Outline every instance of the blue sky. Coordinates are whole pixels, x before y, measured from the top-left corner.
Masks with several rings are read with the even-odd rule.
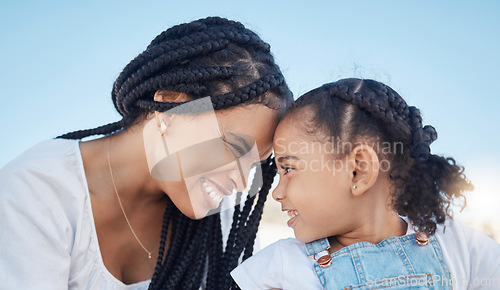
[[[1,138],[0,167],[37,142],[74,130],[91,128],[120,119],[111,102],[110,92],[114,80],[126,64],[144,49],[155,36],[172,25],[208,16],[218,15],[240,21],[270,43],[275,57],[296,97],[322,84],[346,77],[374,78],[391,86],[411,104],[420,108],[424,115],[424,123],[434,125],[440,137],[432,146],[433,153],[444,153],[457,159],[476,186],[469,203],[475,215],[482,218],[495,218],[496,204],[500,204],[498,154],[500,114],[499,82],[500,52],[500,2],[495,1],[193,1],[60,1],[13,1],[0,3],[0,61],[2,69],[0,73],[0,134]]]

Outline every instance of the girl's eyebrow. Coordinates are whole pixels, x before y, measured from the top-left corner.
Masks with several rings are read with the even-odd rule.
[[[295,156],[282,156],[278,158],[278,162],[281,163],[285,161],[286,160],[293,160],[295,161],[300,159]]]

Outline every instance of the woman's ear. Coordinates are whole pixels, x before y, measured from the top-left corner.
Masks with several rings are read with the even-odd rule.
[[[348,156],[349,168],[351,171],[351,191],[353,195],[358,196],[362,195],[372,187],[375,183],[378,177],[379,173],[379,161],[378,157],[376,153],[372,147],[367,145],[357,145]]]
[[[192,98],[186,94],[181,92],[177,92],[164,90],[157,90],[154,96],[154,101],[159,102],[172,102],[170,103],[186,102],[192,100]]]

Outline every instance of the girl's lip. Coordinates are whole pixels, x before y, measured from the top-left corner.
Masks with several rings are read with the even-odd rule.
[[[293,228],[295,224],[298,217],[298,215],[297,215],[293,217],[288,220],[287,223],[288,227],[289,227]]]
[[[290,217],[288,221],[287,220],[287,225],[292,228],[293,228],[294,225],[299,215],[298,211],[294,209],[284,209],[281,211],[286,211],[289,217]]]

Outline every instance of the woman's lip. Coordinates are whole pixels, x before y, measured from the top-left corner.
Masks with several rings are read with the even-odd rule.
[[[226,196],[227,196],[231,195],[232,191],[231,192],[227,189],[224,188],[217,183],[210,179],[206,178],[205,179],[215,186],[220,193]]]
[[[210,197],[209,193],[205,190],[203,183],[205,182],[209,182],[211,184],[209,185],[217,186],[210,180],[205,179],[207,178],[203,178],[201,183],[200,186],[202,190],[204,193],[205,200],[208,202],[210,208],[212,209],[216,209],[220,204],[220,202],[218,202],[211,197]],[[215,191],[219,191],[218,187]]]

